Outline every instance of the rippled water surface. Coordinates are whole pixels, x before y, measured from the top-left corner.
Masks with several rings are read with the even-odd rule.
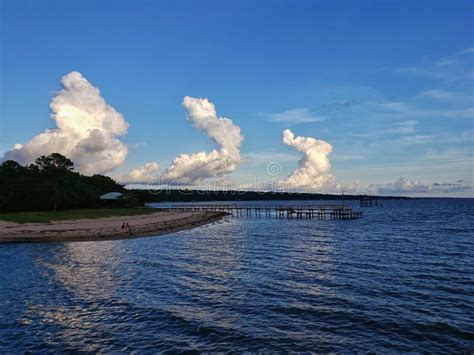
[[[0,244],[0,351],[154,351],[204,351],[219,350],[242,351],[372,351],[396,352],[400,351],[461,352],[474,348],[474,200],[428,200],[386,201],[383,208],[364,209],[364,219],[349,221],[291,220],[231,218],[193,230],[158,237],[116,241],[39,244]]]

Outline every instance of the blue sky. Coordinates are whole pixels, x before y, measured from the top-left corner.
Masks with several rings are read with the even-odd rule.
[[[125,163],[116,170],[121,173],[154,160],[165,169],[178,154],[212,150],[216,144],[186,120],[186,111],[181,104],[185,96],[207,98],[215,104],[218,115],[227,117],[240,127],[244,139],[240,151],[243,161],[230,176],[241,183],[251,175],[266,180],[268,163],[277,162],[281,165],[281,179],[297,168],[301,154],[282,143],[282,133],[287,127],[298,136],[311,137],[328,142],[334,147],[330,157],[331,172],[341,187],[352,186],[357,180],[361,186],[372,186],[382,191],[412,195],[472,196],[474,136],[474,61],[474,3],[470,1],[120,1],[23,1],[1,0],[2,44],[0,152],[7,152],[17,143],[24,143],[47,128],[55,128],[49,105],[53,94],[61,89],[60,78],[72,71],[78,71],[101,91],[102,97],[125,117],[130,126],[123,140],[130,148]],[[398,184],[400,177],[417,184]]]

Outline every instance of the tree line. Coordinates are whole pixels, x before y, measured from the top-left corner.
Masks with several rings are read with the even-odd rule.
[[[230,201],[258,201],[281,200],[358,200],[364,197],[383,199],[398,199],[406,197],[379,196],[355,195],[328,194],[316,193],[306,193],[263,191],[222,190],[203,190],[175,189],[149,190],[136,189],[131,190],[141,203],[158,202],[189,202]]]
[[[102,206],[100,195],[110,192],[122,192],[128,197],[124,200],[116,201],[115,205],[122,207],[131,207],[149,202],[189,202],[226,201],[291,200],[352,200],[360,198],[364,195],[336,195],[313,193],[266,192],[250,191],[214,191],[179,189],[169,189],[154,191],[137,189],[133,190],[127,190],[108,176],[98,175],[86,176],[74,171],[73,162],[61,154],[54,153],[47,156],[42,156],[35,160],[34,164],[23,166],[13,160],[7,160],[0,165],[0,213],[27,211],[49,211],[82,208],[93,208]],[[396,197],[377,197],[386,199]]]
[[[41,156],[32,164],[25,166],[11,160],[4,161],[0,166],[0,212],[39,211],[61,210],[79,208],[92,208],[100,206],[100,195],[113,191],[125,192],[125,188],[109,177],[101,175],[86,176],[73,171],[73,162],[61,154],[54,153],[48,156]]]

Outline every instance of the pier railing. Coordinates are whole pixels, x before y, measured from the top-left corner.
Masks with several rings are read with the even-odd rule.
[[[352,207],[345,205],[305,205],[287,206],[253,205],[221,204],[212,205],[192,204],[175,204],[167,206],[159,206],[161,208],[172,211],[218,211],[225,212],[237,217],[255,217],[294,218],[321,219],[357,219],[362,217],[362,212],[352,210]]]

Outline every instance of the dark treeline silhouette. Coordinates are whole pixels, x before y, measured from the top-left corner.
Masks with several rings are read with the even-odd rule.
[[[369,197],[366,195],[341,195],[314,193],[300,193],[278,192],[241,191],[227,190],[229,191],[219,191],[176,189],[168,189],[152,191],[153,190],[145,190],[136,189],[131,190],[141,203],[154,202],[195,202],[218,201],[250,201],[273,200],[358,200],[363,197]],[[403,198],[405,197],[377,196],[368,196],[375,199],[388,199]]]
[[[78,208],[91,208],[100,206],[99,196],[110,191],[124,192],[124,188],[109,177],[100,175],[86,176],[73,171],[73,162],[60,154],[54,153],[48,156],[40,156],[33,165],[23,166],[12,160],[4,161],[0,167],[0,212],[37,211],[60,210]]]
[[[73,171],[73,162],[59,153],[54,153],[48,156],[40,156],[34,163],[24,167],[11,159],[0,164],[0,212],[41,211],[50,211],[80,208],[92,208],[102,206],[99,196],[112,191],[125,193],[127,198],[107,207],[131,207],[149,202],[191,202],[224,201],[293,200],[356,200],[367,195],[337,195],[314,193],[267,192],[247,191],[209,191],[203,190],[169,189],[154,191],[137,189],[133,190],[127,190],[111,178],[103,175],[86,176]],[[372,198],[401,198],[399,197],[378,197],[372,196]]]

